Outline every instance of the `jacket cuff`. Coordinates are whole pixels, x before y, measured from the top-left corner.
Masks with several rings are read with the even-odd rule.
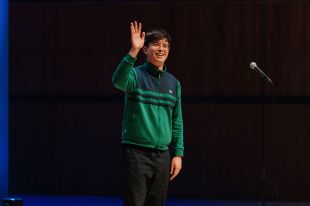
[[[179,156],[183,157],[184,155],[184,153],[183,149],[176,149],[175,152],[174,156]]]
[[[130,54],[127,54],[124,58],[124,60],[128,62],[133,65],[136,61],[137,59],[132,57]]]

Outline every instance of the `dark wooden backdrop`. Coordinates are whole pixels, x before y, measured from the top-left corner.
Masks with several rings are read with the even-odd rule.
[[[173,36],[170,56],[167,62],[169,69],[182,82],[185,137],[185,150],[184,167],[179,177],[170,185],[169,196],[180,197],[259,199],[261,189],[262,127],[261,83],[257,74],[249,69],[249,63],[255,61],[273,80],[275,86],[266,85],[264,152],[267,172],[266,191],[268,199],[283,200],[310,200],[310,166],[309,162],[310,80],[310,2],[301,0],[257,1],[218,1],[93,1],[65,2],[13,1],[10,6],[10,192],[17,194],[74,194],[121,195],[120,141],[123,94],[112,86],[111,79],[113,71],[121,59],[130,49],[129,23],[133,20],[143,21],[143,30],[164,27]],[[143,62],[144,55],[140,54],[138,63]]]

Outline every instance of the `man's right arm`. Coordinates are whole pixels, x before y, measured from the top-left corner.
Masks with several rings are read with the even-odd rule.
[[[140,31],[142,30],[142,24],[135,21],[130,23],[131,41],[132,47],[128,55],[126,55],[118,66],[112,77],[112,81],[115,87],[122,90],[123,91],[127,92],[129,91],[133,91],[134,88],[136,83],[136,74],[134,69],[133,68],[135,62],[140,49],[144,46],[145,32]]]
[[[123,59],[116,69],[113,75],[112,80],[113,85],[117,88],[125,92],[130,91],[132,91],[135,86],[136,82],[136,74],[133,68],[136,59],[134,58],[129,54],[127,54]]]

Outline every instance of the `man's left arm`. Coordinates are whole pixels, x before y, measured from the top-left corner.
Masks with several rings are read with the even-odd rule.
[[[181,97],[181,87],[180,83],[178,83],[177,96],[177,101],[175,106],[173,110],[172,121],[172,130],[173,150],[174,148],[173,154],[174,156],[171,161],[170,180],[174,179],[178,174],[180,171],[182,167],[182,158],[184,154],[184,150],[183,131],[183,120],[182,116]]]

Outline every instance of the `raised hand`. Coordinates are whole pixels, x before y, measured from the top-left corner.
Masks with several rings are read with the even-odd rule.
[[[133,23],[132,21],[130,26],[131,36],[131,41],[132,47],[130,51],[130,55],[135,58],[137,55],[140,49],[143,47],[144,43],[145,36],[145,32],[141,32],[142,28],[142,24],[140,23],[138,24],[135,20]]]

